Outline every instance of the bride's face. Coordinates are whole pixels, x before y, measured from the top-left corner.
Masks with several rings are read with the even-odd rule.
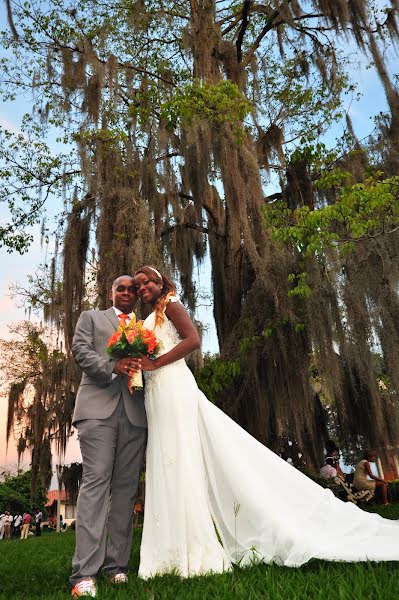
[[[145,304],[151,303],[155,303],[159,297],[161,293],[162,287],[162,283],[158,283],[153,281],[144,273],[140,272],[135,277],[135,284],[138,296]]]

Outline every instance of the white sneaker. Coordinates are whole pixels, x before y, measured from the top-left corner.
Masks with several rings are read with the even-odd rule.
[[[75,585],[71,591],[72,598],[76,599],[81,597],[92,598],[96,598],[97,592],[96,582],[91,578],[81,580]]]
[[[109,579],[111,583],[116,584],[124,584],[128,583],[128,575],[125,573],[120,572],[122,573],[117,573],[110,576]]]

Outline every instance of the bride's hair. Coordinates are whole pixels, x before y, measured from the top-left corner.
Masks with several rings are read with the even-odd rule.
[[[160,272],[154,267],[150,265],[146,265],[135,272],[134,277],[139,273],[143,273],[147,276],[149,280],[162,285],[161,293],[154,307],[155,313],[155,326],[160,325],[164,322],[165,314],[165,310],[171,296],[176,296],[176,288],[173,282],[164,274]]]

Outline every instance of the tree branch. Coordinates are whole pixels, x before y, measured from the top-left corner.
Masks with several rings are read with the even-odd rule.
[[[224,24],[226,22],[233,19],[237,22],[237,17],[239,21],[241,18],[241,11],[234,13],[225,17],[219,21],[216,22],[216,24],[220,26]]]
[[[233,29],[241,19],[241,12],[236,18],[226,29],[222,30],[221,35],[223,36],[225,35]]]
[[[241,12],[242,16],[242,22],[238,34],[237,41],[236,39],[237,59],[238,63],[241,63],[242,59],[242,45],[247,27],[249,22],[249,16],[251,5],[251,0],[244,0],[243,7]]]
[[[208,203],[207,205],[204,200],[203,206],[206,212],[216,226],[220,225],[220,219],[218,219],[211,207],[210,207]],[[179,192],[178,195],[181,198],[189,200],[194,201],[194,197],[190,195],[186,194],[182,192]],[[212,234],[213,233],[221,238],[225,236],[212,230]]]
[[[155,157],[155,162],[159,162],[166,159],[175,157],[180,156],[181,156],[181,153],[177,152],[173,152],[169,153],[166,153],[156,158]]]
[[[178,229],[190,229],[195,230],[208,235],[214,235],[220,239],[222,239],[224,236],[217,232],[209,230],[209,229],[197,224],[191,223],[177,223],[169,227],[162,232],[161,233],[161,238],[162,238]]]
[[[249,64],[254,53],[255,53],[266,34],[272,29],[274,25],[274,21],[279,14],[279,10],[275,10],[272,14],[268,19],[265,25],[252,46],[249,50],[245,58],[242,62],[242,66],[245,67]]]
[[[44,30],[39,21],[35,19],[34,15],[27,11],[25,13],[35,24],[53,43],[49,44],[53,50],[62,49],[70,50],[78,54],[84,54],[84,50],[75,46],[70,46],[66,44],[62,44],[57,38],[50,36],[48,32]],[[177,86],[171,81],[161,76],[146,69],[134,66],[128,63],[120,63],[120,66],[125,69],[130,69],[143,74],[147,75],[174,87]],[[82,33],[94,51],[91,40],[82,29]],[[99,63],[106,65],[106,61],[98,57],[97,53],[95,53],[97,59]],[[75,22],[80,26],[80,23],[74,17]]]
[[[267,203],[272,202],[276,200],[280,200],[284,197],[283,196],[282,192],[277,192],[271,195],[267,196],[266,195],[263,199],[265,203]]]

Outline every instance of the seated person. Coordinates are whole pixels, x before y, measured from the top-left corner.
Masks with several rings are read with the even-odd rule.
[[[339,463],[340,459],[340,450],[333,440],[328,440],[326,444],[327,457],[333,459],[334,463],[333,465],[337,472],[337,476],[344,480],[346,478],[344,473],[343,473]]]
[[[378,487],[381,491],[384,505],[389,504],[387,494],[388,484],[382,479],[374,475],[371,469],[370,462],[376,462],[376,452],[371,450],[366,450],[363,459],[357,463],[353,483],[354,487],[358,490],[374,490]]]
[[[334,460],[332,457],[326,457],[325,462],[324,466],[320,469],[320,476],[326,479],[335,478],[337,475],[337,470],[334,465]]]

